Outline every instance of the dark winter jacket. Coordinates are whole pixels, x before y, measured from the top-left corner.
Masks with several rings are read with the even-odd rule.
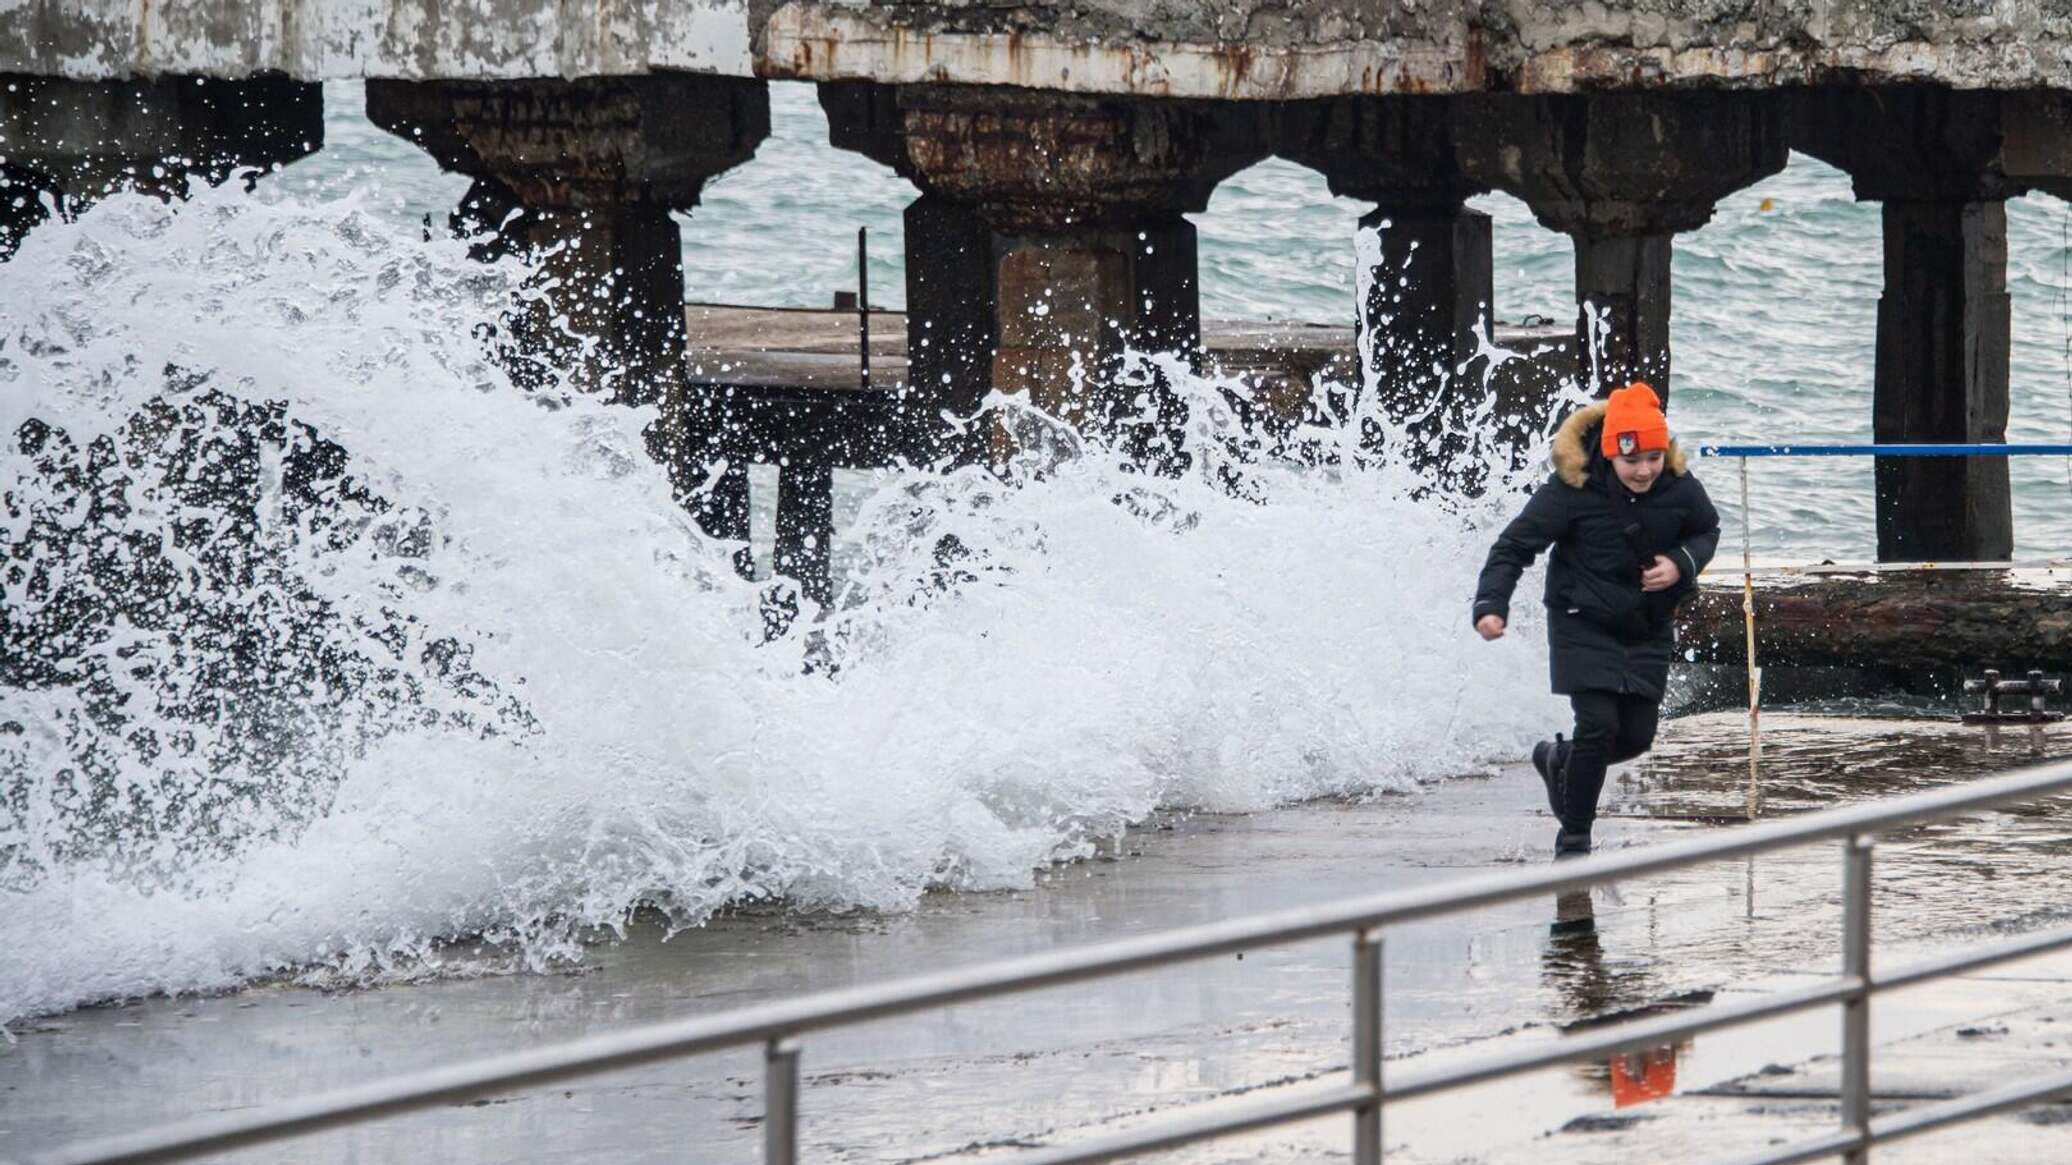
[[[1719,536],[1718,516],[1700,482],[1690,474],[1683,453],[1671,442],[1664,472],[1644,495],[1627,491],[1600,450],[1599,436],[1606,405],[1599,403],[1572,414],[1559,429],[1551,449],[1554,472],[1495,541],[1479,578],[1472,620],[1494,613],[1508,620],[1511,595],[1522,572],[1548,545],[1554,547],[1546,573],[1551,679],[1555,693],[1601,690],[1662,698],[1674,639],[1673,616],[1677,604],[1694,592],[1697,576],[1712,558]],[[1665,592],[1643,593],[1639,582],[1642,570],[1657,554],[1668,556],[1680,569],[1680,582]]]

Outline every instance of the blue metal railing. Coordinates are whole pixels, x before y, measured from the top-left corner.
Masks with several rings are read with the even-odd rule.
[[[1701,445],[1697,447],[1698,455],[1706,457],[1889,456],[1894,457],[2011,456],[2040,455],[2072,456],[2072,444],[2033,444],[1982,443],[1978,444],[1924,444],[1746,445]]]

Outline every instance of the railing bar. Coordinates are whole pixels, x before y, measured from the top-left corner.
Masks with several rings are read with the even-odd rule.
[[[1379,1165],[1382,1151],[1382,1106],[1381,1102],[1383,1041],[1383,944],[1379,933],[1363,930],[1355,933],[1353,944],[1353,1008],[1352,1071],[1354,1085],[1370,1090],[1376,1099],[1354,1111],[1354,1165]]]
[[[1395,1079],[1383,1092],[1391,1103],[1496,1078],[1673,1042],[1684,1037],[1844,1001],[1864,988],[1860,980],[1841,978],[1799,989],[1767,995],[1745,1002],[1715,1005],[1648,1020],[1635,1021],[1587,1035],[1568,1037],[1549,1045],[1539,1045],[1488,1057],[1459,1066]]]
[[[1854,1132],[1835,1132],[1813,1139],[1734,1159],[1721,1165],[1794,1165],[1801,1162],[1827,1158],[1847,1152],[1863,1144],[1865,1139],[1862,1134]]]
[[[1842,1001],[1840,1116],[1844,1135],[1868,1135],[1870,1119],[1870,992],[1867,988]],[[1859,834],[1844,841],[1843,970],[1845,977],[1868,984],[1871,966],[1872,874],[1873,838]],[[1852,1147],[1843,1154],[1844,1165],[1868,1165],[1868,1142]]]
[[[1294,1100],[1278,1100],[1214,1114],[1202,1114],[1079,1144],[1059,1146],[1013,1156],[1014,1165],[1088,1165],[1176,1147],[1216,1137],[1352,1111],[1377,1101],[1375,1090],[1361,1085],[1344,1086]]]
[[[1876,992],[1894,990],[1934,979],[1943,978],[2072,946],[2072,928],[2062,928],[2000,943],[1982,949],[1959,952],[1919,962],[1894,971],[1871,976],[1871,991]]]
[[[1914,1108],[1871,1121],[1871,1143],[1878,1144],[1913,1136],[1967,1120],[1992,1114],[2072,1092],[2072,1070],[2043,1078]]]
[[[801,1043],[794,1038],[778,1037],[767,1042],[765,1056],[765,1116],[763,1165],[797,1165]]]
[[[2072,788],[2072,762],[2060,762],[2007,776],[1733,829],[1719,836],[1596,856],[1539,870],[1493,873],[1449,883],[1279,912],[818,994],[715,1016],[669,1022],[443,1067],[236,1114],[223,1114],[77,1145],[48,1160],[99,1163],[173,1160],[192,1153],[252,1145],[363,1119],[641,1064],[1022,990],[1061,985],[1167,964],[1453,913],[1712,861],[1738,857],[2051,795]]]
[[[1934,457],[2011,456],[2061,456],[2072,452],[2072,445],[2043,443],[1903,443],[1899,444],[1771,445],[1698,445],[1697,454],[1702,457],[1809,457],[1832,456]]]

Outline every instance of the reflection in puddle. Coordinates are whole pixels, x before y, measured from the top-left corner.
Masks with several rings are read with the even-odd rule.
[[[1623,1108],[1668,1096],[1675,1092],[1677,1049],[1672,1045],[1614,1056],[1609,1065],[1610,1088],[1615,1108]]]
[[[1591,890],[1573,890],[1558,895],[1542,962],[1543,978],[1558,994],[1571,1019],[1562,1025],[1563,1032],[1572,1033],[1623,1023],[1647,1015],[1709,1003],[1710,992],[1695,993],[1647,1005],[1657,986],[1642,960],[1624,967],[1608,965],[1597,927]],[[1608,1089],[1615,1108],[1624,1108],[1674,1094],[1680,1045],[1668,1044],[1619,1054],[1602,1063],[1577,1064],[1574,1074],[1589,1082],[1593,1092]]]

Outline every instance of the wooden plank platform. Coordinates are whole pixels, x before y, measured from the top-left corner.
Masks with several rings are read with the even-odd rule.
[[[831,391],[859,391],[858,320],[856,311],[692,303],[686,305],[687,357],[693,383],[761,388],[784,387]],[[1203,346],[1210,372],[1254,378],[1262,388],[1306,387],[1317,374],[1326,373],[1349,384],[1359,380],[1353,327],[1295,322],[1206,320],[1203,324]],[[907,378],[905,313],[873,310],[870,321],[873,388],[894,389]],[[1573,338],[1566,327],[1498,325],[1494,338],[1500,347],[1528,356]]]

